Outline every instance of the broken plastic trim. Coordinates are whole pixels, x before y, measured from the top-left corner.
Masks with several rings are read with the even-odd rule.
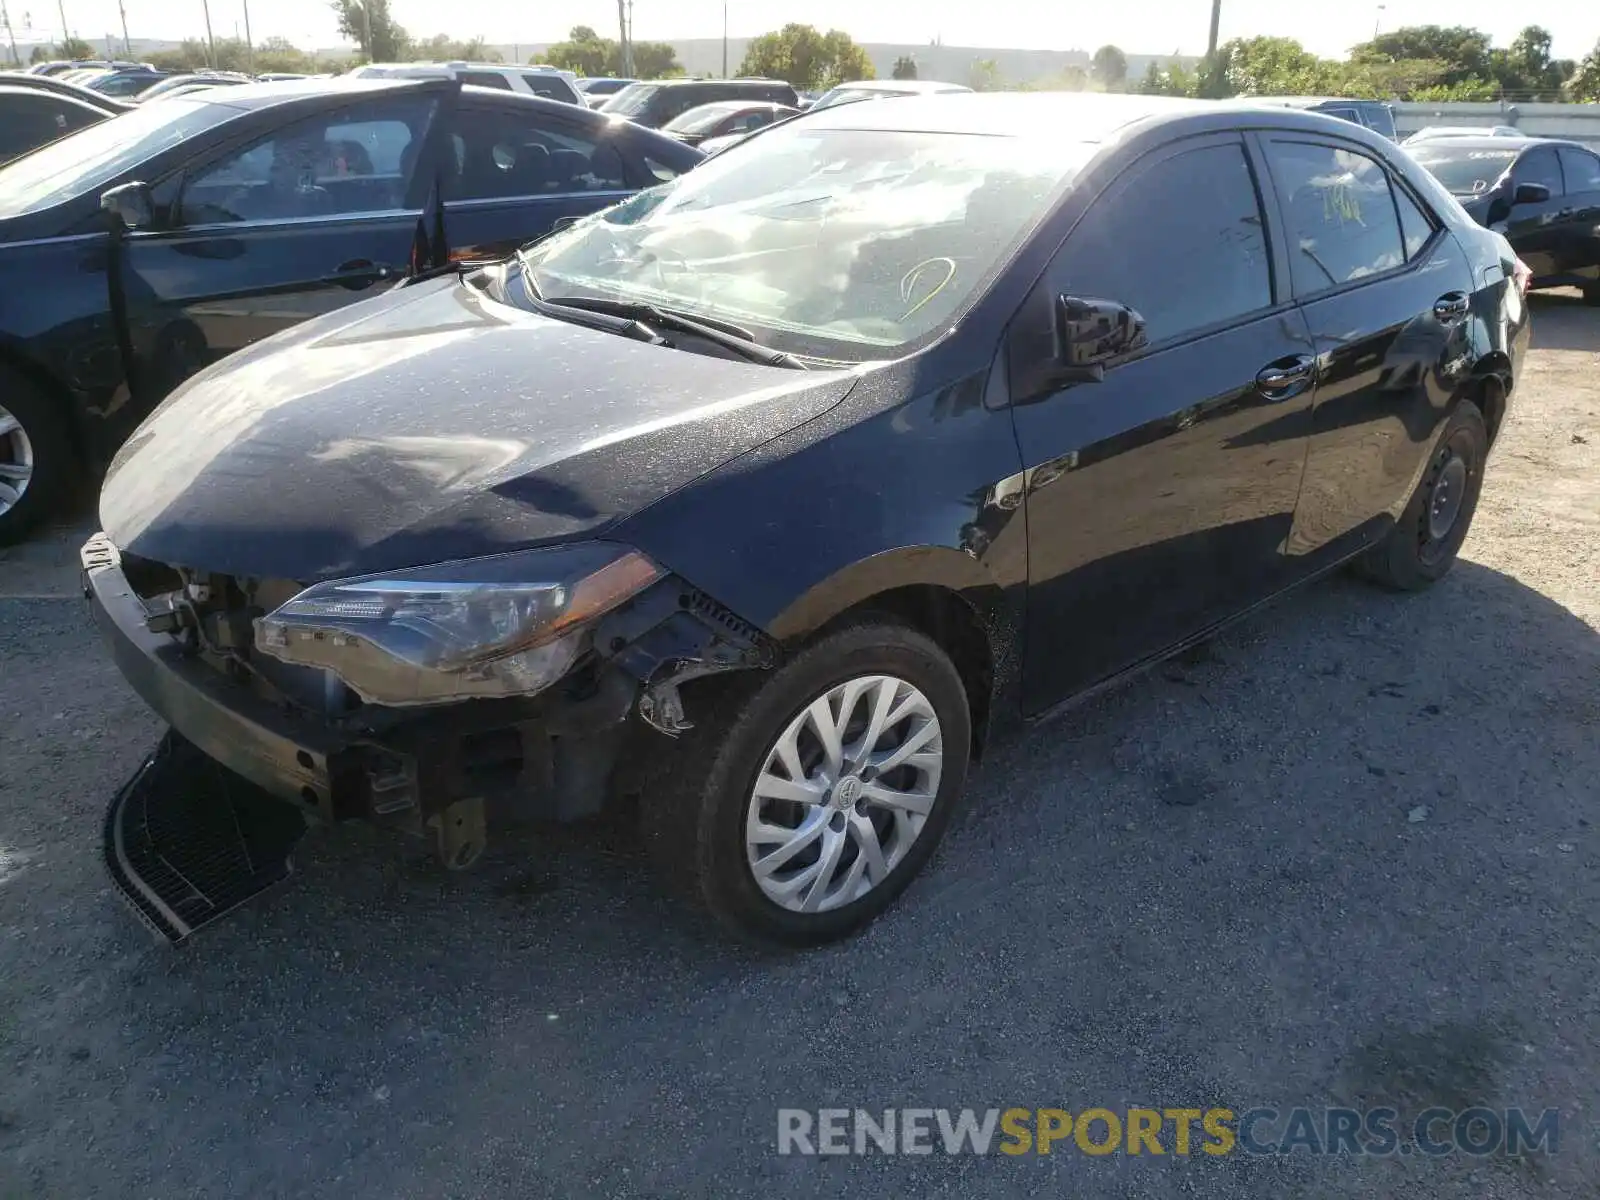
[[[660,733],[674,738],[694,727],[685,711],[679,687],[692,679],[741,670],[772,669],[779,657],[778,643],[704,593],[673,577],[652,589],[629,608],[600,623],[594,644],[611,663],[641,685],[637,706],[641,720]]]

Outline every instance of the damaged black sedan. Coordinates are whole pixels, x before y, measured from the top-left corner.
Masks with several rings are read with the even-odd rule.
[[[925,865],[957,809],[971,760],[999,736],[1199,640],[1276,594],[1348,562],[1389,586],[1419,590],[1447,573],[1471,521],[1489,449],[1506,416],[1529,331],[1511,248],[1381,137],[1322,115],[1135,97],[939,96],[818,112],[491,265],[457,269],[301,325],[207,368],[166,401],[121,450],[100,498],[104,531],[83,550],[87,590],[122,672],[175,730],[169,745],[327,820],[366,819],[432,838],[448,867],[471,864],[504,813],[580,819],[612,800],[632,801],[664,874],[739,935],[796,945],[842,937],[880,912]],[[180,934],[210,904],[194,881],[221,862],[250,880],[273,875],[255,822],[223,852],[206,839],[163,853],[209,817],[130,784],[107,821],[112,870],[152,921]]]

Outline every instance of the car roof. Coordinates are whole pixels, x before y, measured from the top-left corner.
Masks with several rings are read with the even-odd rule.
[[[0,96],[23,96],[61,101],[66,104],[101,112],[105,111],[90,100],[65,93],[23,86],[17,86],[0,80]]]
[[[1384,101],[1366,98],[1331,97],[1321,96],[1269,96],[1258,96],[1238,97],[1243,100],[1247,100],[1266,105],[1302,108],[1311,108],[1327,104],[1350,105],[1384,105]]]
[[[791,87],[785,81],[776,79],[740,78],[726,79],[669,79],[636,81],[649,85],[672,88],[697,86],[702,87],[730,87],[747,90],[754,90],[758,88],[783,87]]]
[[[964,93],[973,90],[963,85],[933,80],[894,80],[864,80],[848,81],[838,84],[834,90],[850,90],[895,92],[909,94],[938,94],[942,92]]]
[[[807,112],[802,119],[807,128],[873,129],[898,131],[963,134],[1018,135],[1035,126],[1041,134],[1069,123],[1074,141],[1097,142],[1123,127],[1152,117],[1190,115],[1220,111],[1216,101],[1124,94],[1063,92],[1049,93],[968,92],[913,95],[890,104],[844,104]]]
[[[258,109],[312,96],[349,94],[353,97],[390,91],[415,88],[428,80],[390,77],[356,77],[342,76],[330,79],[311,78],[239,84],[220,90],[212,103],[246,109]],[[194,82],[205,81],[202,76]],[[506,94],[496,90],[495,94]]]

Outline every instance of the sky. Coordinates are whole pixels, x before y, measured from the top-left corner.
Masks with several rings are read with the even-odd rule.
[[[1211,5],[1205,0],[1122,0],[1118,3],[1048,3],[1041,0],[803,0],[730,0],[726,6],[731,36],[754,36],[793,21],[843,29],[860,42],[923,43],[939,38],[948,46],[1088,50],[1110,42],[1131,53],[1204,53]],[[1351,45],[1371,38],[1375,23],[1389,29],[1406,24],[1442,23],[1471,25],[1490,33],[1497,45],[1506,45],[1525,24],[1538,23],[1552,31],[1556,57],[1583,58],[1600,39],[1600,0],[1453,0],[1447,8],[1436,0],[1388,0],[1384,5],[1359,0],[1224,0],[1221,39],[1262,34],[1294,37],[1321,56],[1341,56]],[[615,36],[616,0],[390,0],[392,14],[412,34],[427,37],[440,32],[463,39],[481,35],[492,44],[534,44],[561,40],[572,25],[587,24]],[[75,34],[95,41],[121,31],[117,0],[4,0],[20,41],[60,37],[59,1]],[[308,48],[337,46],[340,41],[329,0],[255,0],[249,15],[255,41],[277,35]],[[723,0],[635,0],[634,35],[642,41],[721,36],[723,26]],[[131,36],[173,39],[204,36],[204,0],[123,0]],[[242,29],[244,0],[208,0],[214,34],[222,38]]]

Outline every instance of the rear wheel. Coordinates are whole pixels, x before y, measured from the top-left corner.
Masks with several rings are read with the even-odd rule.
[[[19,540],[45,517],[50,515],[66,494],[77,461],[59,404],[24,376],[0,366],[0,546]]]
[[[727,929],[750,940],[794,946],[817,945],[848,935],[884,910],[925,864],[946,829],[964,788],[972,732],[965,688],[949,658],[926,636],[901,626],[875,622],[850,626],[812,645],[771,675],[729,690],[682,743],[667,794],[642,797],[644,835],[664,876],[702,903]]]
[[[1435,447],[1424,477],[1402,516],[1384,541],[1370,549],[1358,562],[1360,572],[1377,583],[1399,590],[1421,590],[1444,576],[1452,568],[1477,508],[1489,442],[1483,415],[1474,403],[1463,400],[1450,418]]]

